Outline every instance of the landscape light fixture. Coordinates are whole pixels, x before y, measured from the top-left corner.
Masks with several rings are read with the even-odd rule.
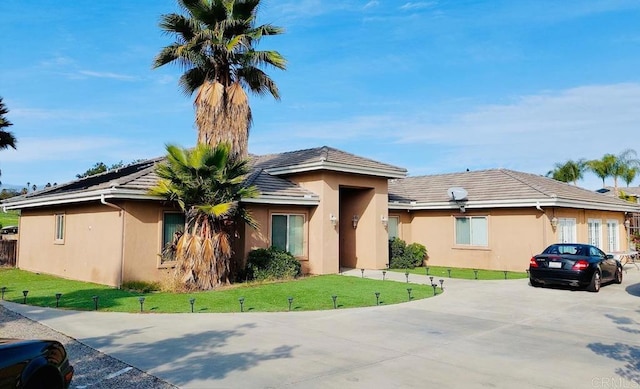
[[[143,312],[143,306],[145,299],[145,297],[139,297],[138,300],[140,304],[140,312]]]
[[[502,271],[504,272],[504,279],[507,280],[508,271],[506,270]]]
[[[240,305],[240,311],[243,312],[243,306],[245,299],[244,297],[240,297],[238,300]]]
[[[382,277],[383,275],[382,279],[384,282],[385,278],[387,272],[384,270],[382,272]]]
[[[28,290],[23,290],[23,292],[22,292],[24,297],[23,302],[23,304],[26,304],[27,296],[29,292]]]
[[[62,293],[57,293],[55,294],[56,302],[56,308],[60,307],[59,306],[59,302],[62,295]]]
[[[429,278],[431,282],[432,285],[433,283],[434,276],[429,276]]]
[[[441,279],[439,280],[440,284],[441,290],[443,290],[444,279]]]
[[[380,292],[375,292],[376,300],[376,304],[378,307],[379,303],[379,300]]]
[[[360,269],[361,271],[361,278],[364,278],[364,273],[365,269],[364,268]]]
[[[4,296],[7,288],[8,287],[4,286],[0,288],[1,294],[1,299],[4,300]]]
[[[191,298],[190,297],[189,302],[191,306],[191,313],[195,312],[194,311],[194,308],[195,298]]]
[[[354,229],[356,229],[358,224],[359,219],[358,215],[356,215],[354,214],[352,218],[352,225]]]
[[[98,304],[99,296],[95,295],[93,296],[92,297],[92,298],[94,302],[94,310],[98,311]]]
[[[412,288],[407,288],[408,296],[409,301],[411,301],[412,297],[411,296]]]
[[[430,270],[428,266],[425,267],[426,273],[426,275],[429,276],[429,270]]]
[[[434,297],[437,293],[437,289],[436,291],[437,285],[438,284],[432,283],[431,285],[433,289],[434,295]]]
[[[407,271],[405,273],[406,281],[408,284],[409,280],[409,272]]]
[[[336,301],[338,296],[337,295],[333,295],[331,296],[333,301],[334,309],[337,309],[337,303]]]
[[[473,269],[474,275],[474,279],[477,280],[478,280],[478,269]]]
[[[451,273],[452,269],[450,268],[447,269],[448,275],[448,277],[451,278]]]
[[[293,303],[293,297],[288,297],[288,310],[291,311],[292,301]]]

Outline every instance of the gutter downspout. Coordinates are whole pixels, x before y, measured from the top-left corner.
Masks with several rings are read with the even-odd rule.
[[[546,225],[547,224],[544,220],[543,223],[543,246],[546,247],[547,245]],[[546,211],[543,209],[541,207],[539,202],[536,202],[535,208],[541,212],[546,215]]]
[[[118,210],[121,218],[121,226],[120,259],[120,271],[118,283],[118,288],[121,288],[122,286],[124,275],[124,252],[125,232],[124,215],[125,213],[123,208],[115,204],[107,202],[105,198],[104,192],[100,197],[101,204],[111,207]]]

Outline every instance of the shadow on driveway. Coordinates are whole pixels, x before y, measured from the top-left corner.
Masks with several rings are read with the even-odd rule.
[[[118,351],[110,354],[118,357],[127,363],[140,367],[159,377],[163,377],[175,385],[182,386],[192,381],[217,379],[223,379],[230,373],[236,371],[245,371],[265,361],[286,358],[292,358],[292,351],[299,346],[283,345],[268,351],[260,351],[255,348],[240,352],[225,353],[223,349],[230,338],[243,336],[247,330],[255,328],[255,324],[244,324],[233,330],[209,330],[177,337],[167,337],[154,343],[136,342],[123,343],[117,340],[128,337],[135,337],[143,333],[145,329],[120,331],[104,337],[82,339],[83,343],[95,348],[114,348]]]

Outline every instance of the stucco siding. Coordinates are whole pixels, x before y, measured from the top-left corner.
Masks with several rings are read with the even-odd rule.
[[[119,282],[122,247],[121,242],[121,214],[115,209],[102,205],[74,205],[68,208],[53,208],[45,210],[23,210],[21,214],[20,229],[28,233],[22,233],[19,242],[19,250],[18,267],[25,270],[56,275],[66,278],[91,281],[102,284],[117,286]],[[55,214],[64,214],[64,242],[54,242],[55,232]]]

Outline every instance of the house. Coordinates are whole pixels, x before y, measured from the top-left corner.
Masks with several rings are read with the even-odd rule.
[[[396,236],[406,241],[423,243],[429,251],[429,264],[523,271],[532,253],[540,252],[549,242],[574,240],[594,243],[610,251],[627,249],[624,233],[625,214],[639,210],[635,205],[542,177],[503,169],[409,178],[405,169],[358,156],[328,146],[277,154],[252,157],[252,170],[246,181],[258,188],[260,196],[243,201],[261,228],[257,230],[244,226],[234,251],[241,261],[253,248],[275,246],[288,250],[300,260],[306,273],[319,274],[338,273],[341,268],[384,269],[388,264],[388,238]],[[115,286],[131,280],[160,280],[171,272],[173,263],[162,258],[162,249],[184,223],[184,216],[174,205],[146,192],[158,180],[153,168],[160,159],[151,159],[118,169],[7,200],[3,203],[4,209],[21,209],[18,268]],[[450,188],[460,188],[467,196],[450,199]]]

